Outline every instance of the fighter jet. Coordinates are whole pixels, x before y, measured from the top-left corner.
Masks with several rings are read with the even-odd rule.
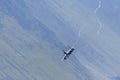
[[[66,51],[63,50],[64,54],[63,58],[61,59],[63,60],[67,60],[67,59],[70,55],[75,49],[72,47],[70,47],[70,49]]]

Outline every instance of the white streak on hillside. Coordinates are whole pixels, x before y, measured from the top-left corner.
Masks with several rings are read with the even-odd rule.
[[[100,0],[98,4],[98,5],[94,11],[95,16],[97,17],[97,21],[99,25],[99,29],[97,30],[97,34],[100,34],[100,32],[102,29],[102,24],[100,20],[97,16],[97,13],[98,11],[102,6],[101,0]]]
[[[99,3],[97,7],[94,11],[95,15],[97,12],[101,7],[101,1],[99,1]]]

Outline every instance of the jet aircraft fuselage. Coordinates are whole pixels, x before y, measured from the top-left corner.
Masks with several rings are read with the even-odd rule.
[[[66,60],[75,49],[74,48],[70,48],[68,51],[64,51],[64,58],[62,59]]]

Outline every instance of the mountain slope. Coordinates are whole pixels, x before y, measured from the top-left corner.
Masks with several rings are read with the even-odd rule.
[[[93,15],[92,11],[93,5],[91,9],[86,6],[85,5],[84,1],[72,0],[71,1],[67,0],[59,0],[61,1],[55,0],[50,1],[48,0],[18,0],[20,1],[12,0],[0,0],[0,64],[0,79],[3,80],[119,80],[120,71],[119,69],[120,65],[119,42],[119,37],[116,32],[115,32],[106,24],[102,22],[102,29],[98,31],[100,27],[98,20],[98,16]],[[66,45],[74,46],[76,50],[69,58],[67,61],[61,61],[61,59],[64,55],[62,51],[67,49]]]

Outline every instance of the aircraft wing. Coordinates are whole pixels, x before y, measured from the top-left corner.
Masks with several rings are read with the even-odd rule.
[[[66,54],[62,57],[61,61],[63,61],[66,56]]]
[[[68,53],[72,50],[70,49],[65,52]]]

